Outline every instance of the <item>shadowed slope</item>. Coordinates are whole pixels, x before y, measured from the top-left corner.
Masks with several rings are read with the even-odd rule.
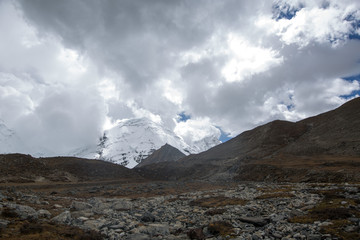
[[[16,154],[8,154],[6,155],[0,155],[0,182],[7,182],[23,183],[30,182],[70,182],[93,181],[124,179],[140,179],[141,177],[135,172],[120,165],[113,164],[105,161],[84,159],[72,157],[35,158],[31,157],[30,155]]]
[[[136,166],[136,168],[155,163],[164,162],[168,162],[175,161],[181,158],[186,156],[185,154],[181,152],[176,148],[168,144],[166,144],[163,146],[141,162],[141,163]]]

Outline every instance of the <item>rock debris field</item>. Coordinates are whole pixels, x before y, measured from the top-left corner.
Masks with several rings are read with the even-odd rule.
[[[88,195],[76,194],[76,189],[64,193],[60,191],[44,192],[26,189],[4,188],[0,195],[0,239],[167,239],[247,239],[251,240],[266,239],[298,240],[305,239],[313,240],[332,239],[360,239],[360,197],[359,184],[333,184],[287,183],[279,184],[250,182],[252,183],[231,183],[227,187],[220,188],[185,191],[178,193],[167,194],[165,191],[158,195],[142,197],[140,191],[146,191],[145,187],[139,190],[139,195],[135,197],[121,197],[109,194],[101,194],[90,196],[92,192],[118,189],[122,186],[114,186],[99,190],[92,188],[87,189]],[[152,189],[161,189],[172,184],[168,182],[151,184]]]

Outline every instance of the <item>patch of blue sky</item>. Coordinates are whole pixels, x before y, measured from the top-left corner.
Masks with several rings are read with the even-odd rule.
[[[360,36],[359,32],[360,26],[360,19],[357,19],[355,15],[353,14],[348,14],[350,15],[346,16],[344,20],[350,22],[353,29],[351,33],[348,35],[349,39],[355,39],[360,40]]]
[[[353,40],[351,39],[360,40],[360,34],[353,33],[355,34],[351,34],[349,35],[349,39]]]
[[[186,114],[185,112],[180,112],[182,113],[178,114],[179,118],[178,117],[178,122],[186,122],[189,118],[190,120],[191,116]]]
[[[341,78],[345,80],[351,82],[355,80],[360,81],[360,73],[357,75],[350,76],[344,77]]]
[[[360,96],[360,89],[352,91],[350,94],[344,95],[339,96],[344,99],[352,99],[352,98]],[[357,75],[355,75],[341,78],[343,79],[350,82],[357,81],[359,81],[360,83],[360,74]]]
[[[230,134],[225,132],[219,127],[217,128],[221,131],[221,135],[219,139],[222,143],[223,143],[233,138],[229,136]]]
[[[359,32],[360,26],[360,21],[357,22],[359,23],[357,23],[355,28],[354,26],[354,30],[353,32],[349,34],[349,39],[353,39],[360,40],[360,33],[359,35],[360,30]]]
[[[280,101],[280,104],[285,105],[288,111],[290,111],[294,110],[295,107],[296,106],[292,103],[289,104],[283,101]],[[292,97],[289,96],[289,99],[292,100]]]
[[[345,100],[356,98],[354,97],[359,97],[360,95],[360,90],[354,90],[356,91],[352,91],[350,94],[346,95],[340,95],[340,98],[347,99]]]
[[[274,4],[272,8],[273,18],[277,21],[281,19],[285,19],[289,20],[293,18],[300,9],[304,7],[300,5],[298,8],[297,6],[297,8],[286,3],[282,4],[281,4],[277,3],[279,4]]]
[[[292,111],[295,107],[295,105],[293,104],[288,104],[290,105],[286,105],[288,111]]]

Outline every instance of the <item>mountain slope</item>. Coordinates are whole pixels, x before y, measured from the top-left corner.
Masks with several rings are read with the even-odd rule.
[[[38,158],[34,158],[29,155],[17,154],[0,154],[0,183],[15,182],[15,183],[38,182],[76,182],[89,181],[114,180],[118,180],[122,179],[129,180],[142,179],[138,174],[122,166],[98,160],[92,160],[69,157]]]
[[[359,173],[360,167],[360,98],[355,98],[337,109],[295,123],[277,120],[245,132],[226,142],[199,154],[186,157],[175,163],[163,163],[142,167],[143,171],[158,171],[158,177],[195,178],[227,179],[234,178],[241,180],[274,180],[293,181],[314,179],[324,181],[328,178],[339,179],[343,177],[356,178],[360,179]],[[196,168],[202,169],[200,172]]]
[[[157,150],[149,156],[143,160],[136,166],[136,168],[147,165],[155,163],[164,162],[175,161],[181,158],[186,156],[185,154],[181,152],[177,149],[168,144],[166,144]]]

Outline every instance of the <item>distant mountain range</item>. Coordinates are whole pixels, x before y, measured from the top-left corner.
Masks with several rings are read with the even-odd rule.
[[[262,180],[277,181],[318,181],[356,179],[360,179],[360,98],[356,98],[336,109],[298,122],[290,122],[277,120],[245,132],[226,142],[199,154],[191,155],[174,162],[163,162],[142,166],[137,169],[145,176],[162,179],[203,179],[222,180],[231,179],[264,181]]]
[[[360,182],[360,98],[356,98],[336,109],[298,122],[290,122],[277,120],[247,131],[228,141],[201,153],[187,155],[193,149],[180,138],[161,126],[146,119],[135,119],[123,121],[105,133],[99,144],[82,152],[82,154],[97,154],[98,159],[109,157],[110,161],[122,163],[128,166],[143,161],[137,168],[130,169],[108,162],[67,157],[53,158],[34,158],[28,155],[14,154],[0,155],[0,170],[1,182],[67,181],[71,182],[110,179],[119,179],[132,181],[155,180],[174,180],[181,181],[185,180],[230,181],[234,180],[243,181],[312,182]],[[4,124],[0,124],[0,132],[2,136],[17,143],[18,139],[15,133],[7,128]]]
[[[122,120],[114,127],[104,132],[103,136],[100,140],[98,145],[79,149],[68,155],[73,156],[92,159],[99,159],[123,165],[129,168],[133,168],[134,167],[162,146],[168,144],[174,147],[186,155],[198,153],[204,151],[221,143],[218,138],[218,136],[209,136],[200,141],[194,143],[194,145],[190,145],[183,140],[180,136],[176,135],[173,131],[158,123],[156,123],[146,118]]]
[[[103,136],[99,140],[97,144],[83,147],[71,151],[63,155],[92,159],[98,159],[122,165],[131,168],[135,167],[140,162],[162,146],[168,144],[176,148],[186,155],[198,153],[209,149],[220,143],[217,135],[212,135],[198,141],[191,143],[187,143],[179,136],[172,131],[161,124],[154,122],[146,118],[141,118],[137,119],[131,119],[119,121],[116,126],[104,132]],[[54,156],[54,154],[44,150],[40,152],[28,151],[24,144],[14,131],[10,129],[2,122],[0,122],[0,153],[29,153],[36,157]]]

